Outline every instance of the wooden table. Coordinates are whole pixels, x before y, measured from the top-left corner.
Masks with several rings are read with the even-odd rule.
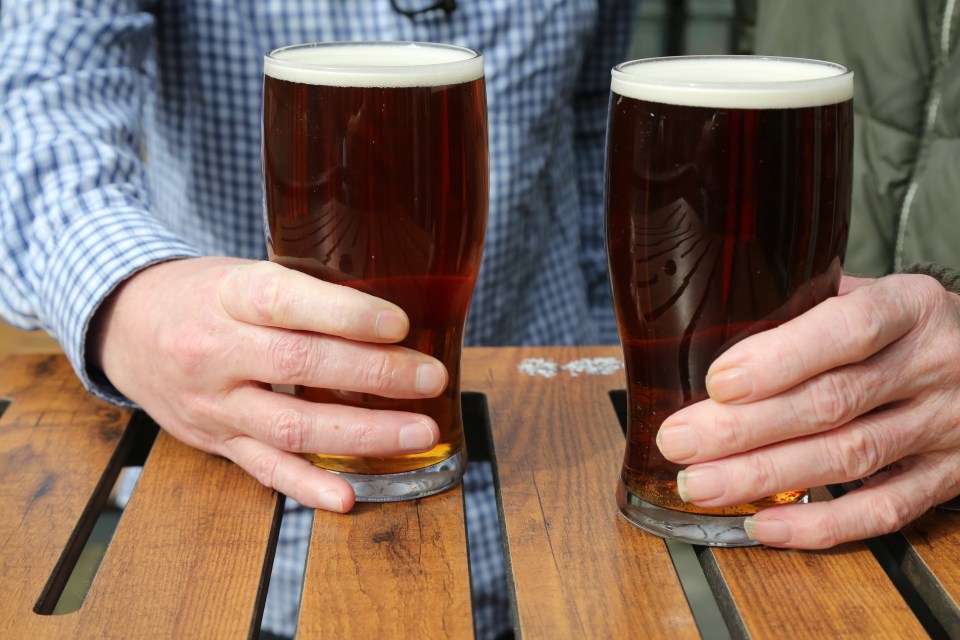
[[[670,550],[680,548],[637,530],[617,515],[613,492],[625,442],[611,393],[624,387],[622,370],[609,375],[575,374],[575,364],[585,358],[621,357],[615,348],[468,349],[464,363],[467,423],[476,457],[490,440],[517,635],[528,639],[657,637],[687,638],[728,633],[735,637],[796,638],[960,636],[960,514],[934,511],[902,534],[822,552],[791,552],[760,548],[695,551],[708,589],[708,609],[719,611],[726,626],[688,596],[697,585],[679,579]],[[93,400],[82,389],[62,356],[0,356],[0,397],[8,400],[0,425],[0,638],[256,638],[280,516],[280,499],[226,461],[190,449],[161,432],[146,454],[156,432],[148,418]],[[462,495],[459,488],[423,500],[383,505],[359,505],[350,515],[316,514],[298,630],[300,638],[465,638],[473,635]],[[122,465],[146,457],[143,474],[80,610],[69,615],[48,615]],[[522,372],[517,365],[539,357],[540,371],[556,370],[553,377]]]

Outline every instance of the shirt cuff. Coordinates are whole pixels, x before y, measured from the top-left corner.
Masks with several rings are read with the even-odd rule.
[[[49,272],[42,285],[41,297],[44,308],[48,310],[51,331],[59,341],[73,367],[86,389],[97,397],[122,406],[133,406],[132,402],[113,387],[102,373],[91,368],[86,355],[87,336],[92,318],[101,304],[118,285],[135,273],[153,264],[173,259],[200,256],[195,248],[181,239],[157,219],[135,208],[114,208],[99,211],[94,215],[75,221],[64,230],[51,254]]]

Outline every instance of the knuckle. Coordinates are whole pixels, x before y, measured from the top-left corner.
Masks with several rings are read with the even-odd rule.
[[[303,451],[305,438],[304,433],[305,429],[301,414],[294,409],[284,408],[275,412],[269,423],[269,435],[273,443],[287,451],[299,452]]]
[[[879,492],[874,498],[871,515],[874,521],[875,531],[870,531],[875,535],[889,534],[898,531],[911,520],[911,511],[905,501],[897,500],[895,495],[884,492]]]
[[[852,308],[857,315],[848,319],[846,328],[859,349],[864,353],[872,354],[882,348],[891,340],[907,332],[918,321],[918,311],[926,306],[924,299],[933,292],[926,285],[931,284],[938,285],[933,279],[925,276],[920,277],[924,282],[912,281],[909,287],[896,286],[899,276],[895,276],[887,280],[882,280],[880,286],[871,286],[858,291],[857,299],[860,303]]]
[[[813,549],[824,549],[832,547],[844,541],[850,536],[846,526],[835,513],[829,512],[822,517],[816,522],[809,523],[808,531],[810,532],[811,538],[809,547]]]
[[[881,313],[880,305],[888,304],[893,301],[886,296],[881,296],[877,299],[871,299],[862,307],[855,307],[855,317],[846,317],[845,328],[843,335],[854,342],[854,347],[858,353],[874,353],[882,346],[886,331],[885,314]]]
[[[251,475],[264,486],[272,489],[276,489],[276,480],[280,463],[280,455],[278,452],[266,451],[256,455],[250,462],[249,467]]]
[[[827,447],[827,459],[832,461],[833,471],[838,481],[847,481],[861,478],[875,471],[881,467],[883,462],[881,452],[876,441],[865,428],[855,427],[837,435]]]
[[[268,262],[259,262],[250,266],[251,295],[250,300],[251,310],[254,320],[260,324],[275,324],[283,318],[288,301],[286,293],[287,289],[283,284],[283,272],[280,267]]]
[[[750,443],[745,442],[745,432],[738,418],[735,410],[724,407],[715,414],[713,425],[710,432],[724,451],[732,451],[737,452],[751,449]]]
[[[383,390],[391,388],[398,369],[398,365],[394,356],[389,353],[382,353],[372,358],[365,369],[365,379],[367,384],[370,388]]]
[[[206,435],[216,426],[230,423],[229,418],[225,421],[222,405],[207,393],[194,389],[188,389],[181,392],[178,397],[185,419],[191,426],[195,433]]]
[[[868,293],[857,290],[851,296],[842,298],[834,297],[822,303],[831,310],[832,327],[827,337],[827,348],[842,353],[871,354],[877,351],[885,342],[888,314],[882,311],[892,302],[899,305],[882,287]]]
[[[813,386],[809,395],[814,417],[819,424],[832,427],[843,423],[850,419],[855,408],[859,404],[859,400],[862,394],[854,378],[839,372],[832,371],[821,375]]]
[[[946,291],[942,284],[932,276],[924,274],[912,274],[907,277],[911,278],[909,290],[913,292],[920,302],[928,304],[932,303],[936,303],[942,300]]]
[[[294,333],[281,333],[271,344],[269,357],[275,371],[280,375],[283,380],[300,380],[310,370],[311,356],[311,349],[302,335]]]
[[[174,334],[167,350],[172,361],[183,371],[187,373],[195,372],[208,365],[215,351],[212,340],[206,332],[198,331],[182,330]]]

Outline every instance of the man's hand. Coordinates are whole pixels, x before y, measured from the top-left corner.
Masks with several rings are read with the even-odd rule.
[[[710,399],[678,411],[661,425],[657,443],[668,460],[689,465],[678,477],[682,497],[689,502],[710,507],[741,504],[787,490],[866,479],[862,487],[830,502],[769,507],[746,521],[748,534],[763,544],[782,547],[819,548],[896,531],[931,507],[960,494],[960,296],[948,292],[935,279],[920,275],[898,275],[875,280],[844,278],[839,294],[785,325],[738,342],[713,363],[706,378]]]
[[[410,325],[400,307],[353,289],[324,282],[274,264],[227,258],[196,258],[162,263],[143,270],[124,283],[97,314],[93,357],[115,387],[151,415],[167,431],[190,446],[231,459],[262,483],[312,507],[343,512],[352,508],[355,495],[347,480],[317,468],[297,454],[303,452],[382,456],[427,451],[438,442],[439,432],[435,421],[423,415],[308,402],[270,389],[271,384],[302,385],[368,393],[395,398],[419,398],[439,395],[447,384],[447,373],[440,362],[423,354],[390,344],[404,339]]]

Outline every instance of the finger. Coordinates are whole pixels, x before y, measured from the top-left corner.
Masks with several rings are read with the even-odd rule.
[[[748,402],[774,395],[824,371],[866,359],[904,335],[916,325],[923,311],[918,298],[903,286],[903,279],[885,278],[856,289],[844,296],[831,298],[798,317],[778,327],[750,337],[734,345],[713,363],[707,373],[706,384],[710,397],[719,402]]]
[[[313,403],[282,393],[276,393],[252,386],[234,390],[231,405],[233,413],[232,426],[244,434],[279,450],[301,453],[322,453],[334,455],[367,456],[390,456],[429,451],[439,442],[439,429],[435,421],[426,416],[406,412],[373,410],[334,404]]]
[[[872,278],[866,278],[844,275],[840,280],[838,295],[843,296],[863,286],[866,286],[876,281]]]
[[[769,546],[789,548],[819,549],[828,548],[847,541],[873,537],[894,532],[919,517],[931,507],[957,495],[960,491],[960,452],[950,450],[919,455],[902,460],[889,471],[874,476],[863,486],[832,501],[798,505],[770,507],[747,519],[745,529],[751,538]]]
[[[225,455],[266,487],[271,488],[311,508],[343,513],[349,511],[354,506],[355,498],[354,490],[346,480],[337,475],[318,468],[300,456],[279,450],[247,436],[239,436],[224,442]]]
[[[412,398],[435,397],[446,388],[448,377],[445,367],[436,359],[414,350],[393,345],[371,344],[306,332],[251,327],[243,336],[242,344],[235,345],[225,357],[227,364],[226,375],[236,380],[251,380],[280,385],[297,385],[369,393],[391,398]]]
[[[799,438],[727,458],[690,466],[678,474],[678,489],[683,500],[705,507],[728,506],[747,503],[786,491],[855,480],[866,477],[887,465],[936,444],[940,446],[956,446],[957,436],[940,442],[933,409],[918,402],[905,403],[870,414],[823,434]]]
[[[370,342],[397,342],[405,337],[409,329],[409,319],[400,307],[381,299],[345,286],[329,283],[309,275],[268,262],[260,261],[237,266],[229,271],[220,284],[219,301],[224,312],[234,319],[250,324],[308,331]]]
[[[882,355],[860,364],[850,365],[822,373],[773,397],[744,404],[726,404],[708,400],[684,408],[665,420],[657,434],[657,446],[667,459],[677,463],[690,464],[719,458],[798,437],[829,431],[881,406],[911,397],[922,383],[901,369],[892,369],[888,364],[889,358]]]

